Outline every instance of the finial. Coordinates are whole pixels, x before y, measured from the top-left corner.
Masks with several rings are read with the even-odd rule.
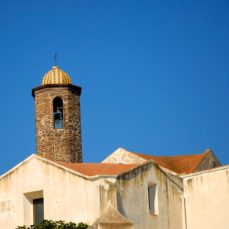
[[[58,53],[55,53],[54,56],[54,65],[57,66],[57,57]]]

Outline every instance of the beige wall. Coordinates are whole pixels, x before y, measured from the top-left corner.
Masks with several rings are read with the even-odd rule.
[[[183,177],[184,181],[185,210],[186,210],[186,229],[229,229],[229,166],[224,166],[226,167],[222,167],[207,171],[185,176]]]
[[[183,192],[182,188],[183,186],[182,179],[163,170],[152,162],[147,162],[150,166],[146,169],[139,168],[138,171],[131,174],[126,174],[119,179],[119,188],[121,195],[124,214],[133,222],[136,229],[148,228],[163,229],[180,229],[184,228],[183,199]],[[146,160],[121,148],[119,148],[102,162],[113,163],[122,163],[126,164],[133,163],[146,163]],[[152,214],[149,212],[148,195],[148,186],[152,184],[157,184],[158,190],[157,189],[158,207],[158,214]]]
[[[148,168],[143,171],[142,167],[135,171],[136,176],[134,177],[133,175],[127,174],[121,177],[119,181],[119,187],[122,199],[122,204],[127,217],[133,222],[136,229],[148,228],[163,229],[183,229],[182,200],[182,190],[170,179],[166,175],[161,169],[156,166],[151,162],[148,166]],[[157,183],[158,189],[158,214],[152,214],[149,212],[148,195],[148,185]]]
[[[121,176],[117,179],[114,177],[96,177],[88,179],[67,170],[47,161],[47,160],[34,155],[0,178],[0,228],[11,229],[19,225],[32,224],[32,199],[44,197],[44,214],[46,219],[71,221],[76,222],[84,222],[90,224],[97,220],[100,215],[109,203],[121,212],[127,220],[134,223],[134,229],[150,228],[165,229],[182,229],[182,205],[181,190],[161,169],[157,167],[151,162],[142,166],[131,172]],[[158,185],[158,214],[154,215],[149,212],[148,199],[148,185],[155,183]]]
[[[103,182],[98,180],[93,182],[77,176],[63,169],[57,167],[38,159],[34,155],[29,160],[7,174],[0,179],[0,228],[11,229],[19,225],[32,224],[32,223],[31,205],[30,197],[42,195],[43,190],[44,204],[44,214],[46,219],[60,220],[60,219],[68,221],[92,223],[96,218],[100,212],[99,195],[99,186],[98,182]]]
[[[110,204],[122,214],[124,218],[121,217],[124,223],[128,222],[133,223],[135,229],[149,228],[162,229],[227,229],[229,224],[229,167],[223,167],[180,177],[170,174],[152,162],[148,162],[128,173],[123,174],[118,177],[112,176],[106,177],[102,176],[89,178],[71,171],[37,156],[33,155],[15,168],[0,178],[0,228],[11,229],[19,225],[32,224],[32,199],[42,197],[44,198],[45,218],[48,219],[78,222],[82,221],[91,225],[98,220],[106,207]],[[152,184],[157,184],[158,207],[158,211],[155,215],[149,212],[148,195],[148,186]],[[105,222],[109,225],[109,220]]]

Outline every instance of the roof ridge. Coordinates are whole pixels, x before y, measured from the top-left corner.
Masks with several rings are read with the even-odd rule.
[[[201,155],[206,153],[205,151],[209,150],[212,151],[209,149],[204,150],[202,153],[194,154],[182,154],[178,155],[180,154],[176,155],[166,155],[168,156],[164,155],[159,155],[145,154],[134,152],[130,152],[132,153],[140,156],[141,155],[147,156],[158,157],[179,157],[192,156],[196,156]]]
[[[102,163],[101,162],[95,163],[91,162],[87,163],[81,162],[73,162],[75,163],[67,162],[60,162],[58,163],[65,164],[73,164],[88,165],[109,165],[107,164],[116,165],[140,165],[144,163],[127,163],[129,164],[125,163],[112,163],[108,162]]]
[[[71,163],[59,162],[60,165],[72,170],[91,177],[96,176],[102,176],[106,175],[113,176],[119,176],[123,174],[127,173],[144,165],[149,163],[149,161],[147,161],[143,163],[125,164],[109,163]]]
[[[177,173],[178,174],[188,173],[192,173],[200,164],[209,153],[212,153],[211,149],[207,149],[202,152],[203,153],[198,154],[178,155],[166,156],[146,155],[148,154],[132,153],[146,160],[147,161],[152,161],[161,166],[172,171]]]

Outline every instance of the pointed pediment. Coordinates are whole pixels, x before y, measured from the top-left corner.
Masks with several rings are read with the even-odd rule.
[[[133,224],[129,219],[124,216],[110,203],[107,206],[93,225],[105,224],[109,224],[133,225]]]
[[[118,148],[116,151],[111,154],[101,162],[104,163],[108,163],[125,164],[133,164],[146,162],[147,160],[139,156],[134,154],[134,153],[128,151],[123,148]]]

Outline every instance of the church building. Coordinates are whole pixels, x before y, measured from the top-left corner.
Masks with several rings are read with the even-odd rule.
[[[36,154],[31,155],[6,173],[0,176],[0,229],[12,229],[22,225],[38,224],[44,219],[71,221],[76,223],[81,222],[87,223],[91,228],[98,229],[207,229],[229,229],[229,165],[222,166],[210,148],[196,155],[164,156],[147,155],[120,148],[106,157],[101,163],[82,163],[81,121],[80,106],[81,87],[74,85],[69,75],[58,67],[54,67],[44,75],[41,85],[32,89],[35,105],[36,135]]]

